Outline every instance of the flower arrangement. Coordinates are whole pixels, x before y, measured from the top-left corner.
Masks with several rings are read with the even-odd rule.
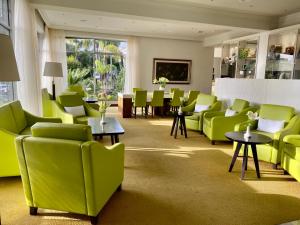
[[[248,118],[250,121],[254,121],[259,119],[258,113],[256,111],[255,113],[251,111],[248,111],[247,114]],[[250,128],[251,122],[249,122],[247,126],[246,132],[245,132],[244,137],[247,141],[250,137],[251,139],[251,135]]]
[[[110,101],[112,98],[112,96],[110,95],[108,95],[104,92],[98,94],[98,98],[99,112],[100,112],[102,113],[101,118],[101,124],[104,124],[105,123],[104,118],[105,120],[105,114],[108,107],[110,107],[111,104]]]
[[[156,79],[153,80],[154,85],[155,84],[159,84],[160,85],[160,89],[164,90],[163,89],[167,86],[165,85],[170,81],[165,77],[160,77],[158,80]]]

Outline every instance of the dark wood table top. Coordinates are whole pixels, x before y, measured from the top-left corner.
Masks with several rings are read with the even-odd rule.
[[[88,103],[94,103],[98,102],[98,98],[94,97],[84,97],[83,100]]]
[[[103,124],[100,123],[101,119],[100,117],[91,117],[89,118],[88,119],[88,125],[91,126],[93,136],[94,135],[113,135],[124,134],[125,131],[124,130],[120,123],[116,118],[112,117],[105,117],[105,123]]]
[[[245,144],[264,144],[272,142],[272,139],[269,137],[265,135],[255,133],[251,133],[251,136],[247,141],[244,137],[244,133],[246,132],[228,132],[224,135],[230,140],[238,142]]]

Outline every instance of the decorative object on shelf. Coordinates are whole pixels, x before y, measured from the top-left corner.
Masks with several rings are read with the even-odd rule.
[[[158,81],[157,79],[154,79],[153,82],[155,84],[159,84],[160,86],[159,85],[159,90],[165,90],[166,84],[170,81],[165,77],[159,77]]]
[[[98,94],[98,99],[99,111],[101,114],[101,118],[100,122],[101,124],[105,124],[105,115],[108,107],[110,107],[111,103],[109,102],[112,98],[112,96],[108,95],[104,92]]]
[[[62,64],[58,62],[46,62],[45,64],[43,76],[48,76],[52,77],[52,97],[54,101],[56,99],[55,90],[55,86],[54,77],[63,77],[63,75]]]
[[[189,84],[190,82],[191,72],[191,68],[192,60],[172,59],[168,59],[154,58],[153,61],[153,80],[157,80],[161,77],[163,76],[169,80],[168,84],[169,83],[178,84]]]
[[[258,118],[258,114],[256,111],[255,113],[251,111],[248,111],[247,114],[249,120],[252,121],[258,120],[259,116]],[[247,127],[246,131],[244,135],[244,138],[245,140],[249,140],[251,137],[251,123],[249,123]]]
[[[290,46],[286,47],[284,54],[293,55],[294,55],[294,46]]]
[[[245,59],[249,57],[249,55],[250,49],[248,48],[240,48],[239,51],[239,59]]]

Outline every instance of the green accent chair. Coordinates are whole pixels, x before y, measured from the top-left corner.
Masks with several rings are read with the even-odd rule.
[[[204,114],[203,123],[203,130],[204,134],[208,137],[212,144],[215,144],[215,141],[229,141],[225,136],[226,131],[227,132],[234,131],[234,129],[235,125],[248,120],[247,112],[250,111],[254,111],[258,110],[254,107],[249,107],[249,102],[245,100],[239,99],[235,99],[233,103],[229,108],[230,109],[236,111],[236,114],[232,116],[225,116],[225,111],[220,112],[214,111],[212,112],[208,112]]]
[[[190,105],[196,98],[197,100],[197,97],[200,93],[200,91],[190,90],[192,91],[189,91],[188,95],[188,99],[186,105]]]
[[[164,105],[164,91],[160,90],[154,90],[152,98],[150,103],[149,101],[149,106],[151,106],[151,110],[152,116],[153,118],[154,112],[154,108],[157,107],[161,109]]]
[[[38,122],[46,122],[61,123],[61,120],[58,118],[44,118],[35,116],[24,110],[23,110],[21,105],[19,101],[16,101],[0,106],[0,141],[1,145],[0,158],[0,177],[14,176],[18,176],[20,175],[15,146],[15,138],[21,135],[31,135],[31,126]]]
[[[42,92],[42,113],[43,117],[53,117],[53,107],[52,105],[54,100],[52,100],[52,95],[48,93],[48,92],[47,88],[43,88],[41,92]]]
[[[183,90],[175,89],[174,90],[172,93],[172,97],[170,103],[171,111],[177,111],[180,106],[181,106],[181,102],[180,98],[184,96],[184,92]]]
[[[100,117],[101,113],[93,108],[87,103],[82,100],[81,96],[75,93],[76,94],[70,93],[66,93],[58,96],[54,108],[54,114],[62,119],[63,123],[64,123],[87,124],[88,118],[89,117]],[[83,106],[85,111],[85,115],[76,117],[69,113],[65,112],[64,106],[65,107],[74,107],[76,106]]]
[[[200,131],[202,134],[203,130],[203,117],[205,113],[215,111],[220,111],[222,107],[222,103],[221,101],[217,101],[217,97],[215,96],[200,93],[197,98],[197,99],[192,102],[191,104],[184,107],[182,107],[182,111],[188,113],[192,113],[192,115],[190,116],[186,116],[185,119],[186,124],[186,128],[193,130]],[[209,108],[200,112],[194,112],[195,110],[195,106],[197,105],[205,105],[209,106]]]
[[[50,209],[69,212],[86,215],[90,216],[92,224],[96,224],[98,215],[101,210],[109,200],[116,190],[120,190],[124,175],[124,146],[121,142],[107,148],[97,141],[92,141],[91,127],[86,125],[76,124],[66,124],[37,123],[32,128],[32,137],[26,136],[21,136],[16,139],[16,145],[17,153],[25,196],[27,205],[29,206],[31,215],[36,215],[39,208]]]
[[[147,91],[145,90],[136,90],[134,94],[133,102],[134,116],[136,119],[137,109],[139,107],[141,107],[142,116],[145,108],[145,116],[146,118],[148,113],[147,110]]]
[[[70,85],[66,90],[66,92],[74,92],[78,93],[81,97],[86,97],[87,95],[85,91],[83,89],[81,85]]]
[[[281,162],[281,167],[298,181],[300,182],[300,134],[299,136],[300,128],[300,124],[298,124],[298,130],[297,134],[285,136],[283,140],[284,142],[282,157]]]
[[[258,121],[250,121],[248,120],[239,124],[235,125],[235,131],[245,131],[249,123],[251,127],[251,132],[256,133],[262,134],[268,136],[273,139],[273,142],[268,144],[262,145],[257,145],[258,159],[264,161],[268,162],[273,164],[273,168],[277,168],[277,165],[280,164],[281,160],[282,151],[284,142],[283,143],[283,139],[286,135],[290,134],[294,134],[298,128],[297,126],[299,118],[298,116],[295,116],[295,111],[293,107],[277,105],[267,104],[262,104],[258,112],[260,118],[268,119],[273,120],[284,120],[286,124],[283,129],[275,133],[270,133],[257,130]],[[251,156],[252,152],[250,150],[249,155]],[[234,146],[235,149],[236,142]]]

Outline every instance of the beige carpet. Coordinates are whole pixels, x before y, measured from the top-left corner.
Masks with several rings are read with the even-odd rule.
[[[120,119],[127,133],[119,138],[126,144],[125,175],[122,192],[116,193],[101,212],[98,224],[111,225],[235,225],[259,224],[260,225],[277,224],[300,219],[300,184],[279,170],[273,170],[269,164],[260,162],[262,177],[259,181],[256,177],[252,161],[249,162],[249,170],[246,174],[246,180],[240,181],[241,160],[237,162],[232,173],[227,173],[232,154],[231,144],[223,143],[212,146],[207,139],[195,132],[188,131],[188,139],[184,139],[181,135],[176,141],[170,134],[171,119],[148,119],[140,118],[136,119]],[[47,210],[39,210],[39,216],[29,216],[25,202],[20,178],[1,178],[0,183],[0,205],[2,224],[7,225],[70,225],[89,224],[88,217]],[[105,141],[109,143],[108,137]]]

